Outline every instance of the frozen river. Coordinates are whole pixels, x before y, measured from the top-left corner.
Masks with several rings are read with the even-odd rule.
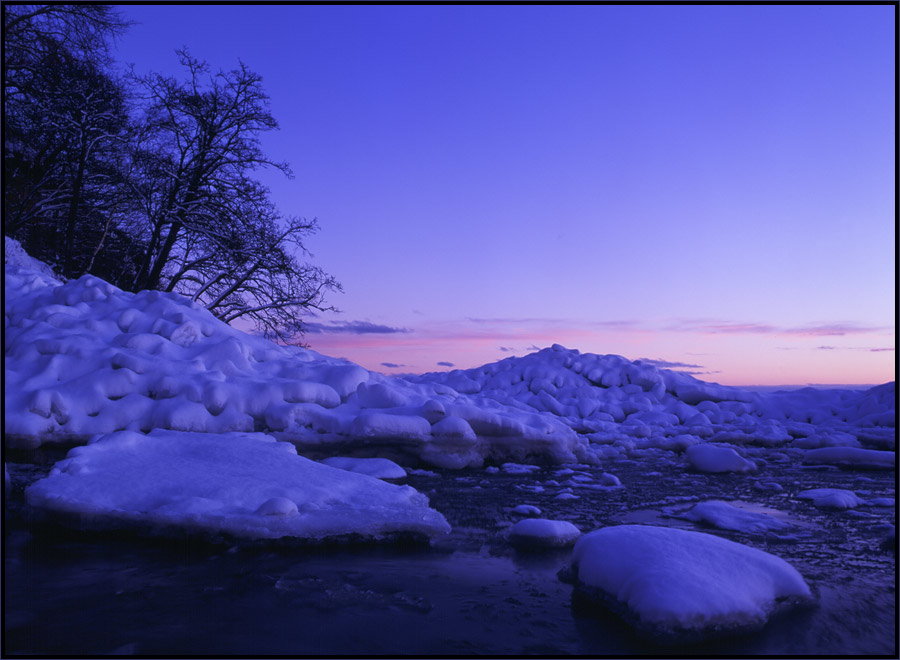
[[[454,532],[429,546],[322,546],[314,547],[211,545],[184,538],[163,541],[118,534],[79,534],[33,523],[21,500],[23,487],[48,471],[55,452],[19,453],[7,458],[15,487],[9,499],[5,540],[4,647],[9,654],[239,654],[514,654],[768,654],[851,655],[896,653],[895,553],[881,544],[897,520],[894,506],[869,506],[843,511],[821,509],[795,497],[800,490],[824,487],[850,489],[866,499],[886,498],[895,502],[896,472],[794,467],[770,463],[754,476],[690,472],[669,452],[633,461],[610,462],[602,467],[622,480],[623,489],[596,489],[601,467],[549,466],[522,475],[473,469],[412,474],[402,481],[429,495],[433,507],[445,515]],[[616,616],[578,599],[556,573],[568,563],[570,549],[524,552],[511,547],[505,533],[519,517],[510,510],[521,503],[541,508],[541,517],[568,520],[586,532],[612,523],[635,522],[700,529],[780,555],[800,571],[816,595],[816,604],[775,617],[761,632],[688,647],[662,647],[637,634]],[[769,536],[714,530],[677,517],[699,500],[721,499],[750,510],[767,512],[793,524],[791,533]],[[555,499],[568,488],[578,499]]]

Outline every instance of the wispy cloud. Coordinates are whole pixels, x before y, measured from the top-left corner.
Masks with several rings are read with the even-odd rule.
[[[338,333],[361,334],[384,334],[407,333],[411,330],[404,328],[400,328],[363,321],[345,321],[347,322],[307,323],[303,326],[306,332],[316,334]]]
[[[691,364],[680,362],[676,362],[659,359],[639,358],[640,361],[660,368],[673,369],[705,369],[702,365]],[[698,372],[688,372],[691,373],[700,373]]]
[[[862,334],[876,332],[885,331],[889,328],[884,327],[868,326],[862,326],[854,324],[838,323],[827,324],[794,328],[787,328],[782,331],[786,334],[810,336],[842,336],[852,334]]]
[[[883,326],[869,326],[843,322],[825,323],[802,326],[779,326],[761,322],[747,322],[724,320],[692,319],[681,319],[669,325],[666,330],[682,332],[697,332],[707,334],[770,334],[792,336],[819,337],[855,335],[889,331],[894,329]]]
[[[457,366],[454,363],[446,361],[439,361],[438,360],[437,365],[442,366],[449,367],[453,367]]]
[[[503,346],[499,346],[499,350],[503,352],[510,352],[514,353],[515,352],[519,352],[515,349],[510,347]]]
[[[407,366],[403,364],[398,364],[390,362],[382,362],[381,365],[387,368],[399,368]]]
[[[888,352],[896,350],[892,347],[878,348],[854,346],[844,346],[840,347],[825,345],[816,347],[816,350],[846,350],[872,352]]]

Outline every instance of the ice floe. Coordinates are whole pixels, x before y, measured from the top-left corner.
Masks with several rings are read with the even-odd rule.
[[[432,536],[450,531],[444,516],[428,507],[428,498],[411,487],[390,484],[375,478],[324,465],[299,456],[294,446],[259,433],[210,434],[154,430],[147,435],[127,430],[100,437],[89,445],[72,449],[67,457],[54,466],[49,476],[34,483],[26,491],[27,502],[33,506],[104,523],[137,523],[143,526],[172,526],[210,533],[226,533],[237,537],[321,539],[355,534],[376,539],[402,532]]]

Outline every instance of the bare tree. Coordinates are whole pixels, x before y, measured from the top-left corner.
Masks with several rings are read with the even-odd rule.
[[[324,302],[326,293],[341,288],[334,278],[299,259],[310,256],[302,241],[317,229],[316,223],[294,218],[283,218],[271,202],[268,190],[253,177],[260,167],[273,167],[291,177],[288,164],[274,161],[262,152],[258,135],[277,128],[259,77],[242,64],[234,71],[210,74],[207,65],[182,50],[178,54],[189,76],[185,82],[159,75],[133,76],[147,100],[146,141],[134,156],[139,172],[134,178],[134,191],[143,210],[145,251],[131,290],[159,288],[188,294],[226,322],[242,318],[252,319],[265,334],[289,340],[302,330],[300,319],[305,309],[333,309]]]

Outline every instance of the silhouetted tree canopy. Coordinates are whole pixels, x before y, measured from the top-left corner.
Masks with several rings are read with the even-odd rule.
[[[260,167],[274,168],[291,177],[288,164],[270,159],[261,149],[259,135],[278,128],[259,77],[241,62],[236,70],[211,73],[209,66],[183,49],[176,52],[184,69],[183,78],[133,72],[123,79],[112,73],[109,43],[129,25],[108,5],[4,5],[4,232],[17,237],[31,254],[47,262],[66,278],[92,272],[127,290],[159,289],[183,293],[226,322],[248,318],[264,333],[289,342],[304,330],[300,318],[309,310],[329,310],[325,295],[341,288],[334,278],[302,260],[310,256],[303,241],[317,230],[316,221],[282,216],[270,199],[269,190],[254,177]]]

